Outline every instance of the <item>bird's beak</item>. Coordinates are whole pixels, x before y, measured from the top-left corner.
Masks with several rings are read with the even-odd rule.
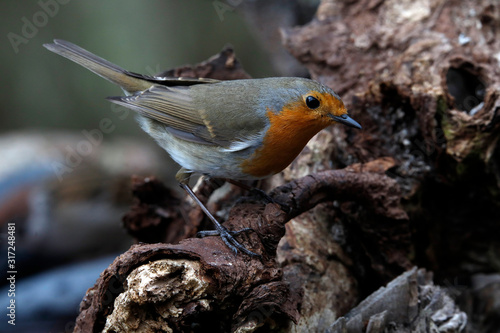
[[[362,128],[360,124],[351,118],[346,114],[344,114],[340,116],[329,115],[329,117],[333,119],[335,121],[348,126],[360,129]]]

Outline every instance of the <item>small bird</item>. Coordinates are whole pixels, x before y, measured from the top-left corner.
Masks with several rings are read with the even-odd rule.
[[[217,178],[236,180],[252,180],[265,178],[280,172],[290,164],[313,136],[321,130],[337,122],[360,130],[360,125],[350,117],[340,97],[331,89],[315,81],[303,78],[285,77],[223,81],[204,78],[179,78],[142,75],[127,71],[101,58],[78,46],[64,40],[54,40],[54,44],[43,44],[47,49],[75,62],[122,88],[127,96],[107,97],[112,102],[137,111],[139,124],[181,167],[176,175],[176,179],[189,196],[198,204],[214,224],[217,230],[201,232],[200,236],[219,235],[227,246],[235,252],[239,250],[251,256],[261,257],[240,244],[233,236],[252,229],[247,228],[237,231],[230,231],[219,223],[196,196],[188,184],[190,176],[195,173]]]

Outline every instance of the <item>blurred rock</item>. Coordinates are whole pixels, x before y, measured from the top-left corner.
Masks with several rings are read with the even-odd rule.
[[[86,258],[127,249],[133,241],[123,230],[121,219],[131,203],[131,175],[157,175],[168,180],[167,172],[176,170],[163,165],[168,156],[151,142],[143,144],[137,141],[121,138],[101,140],[95,131],[87,137],[83,131],[82,134],[50,133],[14,133],[0,137],[0,149],[3,153],[3,162],[0,166],[0,224],[3,239],[7,237],[6,231],[8,221],[16,224],[16,262],[20,276],[26,276],[34,272],[77,259]],[[2,262],[2,271],[5,272],[6,262]]]
[[[0,332],[27,332],[31,333],[52,331],[61,332],[66,332],[74,326],[74,319],[77,314],[81,299],[87,288],[95,282],[101,272],[114,260],[115,256],[113,255],[89,261],[62,267],[36,275],[20,281],[16,281],[15,297],[8,298],[8,287],[0,288],[0,303],[3,309],[14,298],[16,306],[16,315],[15,326],[8,324],[6,320],[0,321]]]

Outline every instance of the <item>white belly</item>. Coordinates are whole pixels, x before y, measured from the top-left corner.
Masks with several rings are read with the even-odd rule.
[[[252,154],[254,150],[250,148],[239,150],[226,148],[214,145],[204,145],[180,139],[165,130],[164,125],[153,120],[139,116],[137,119],[142,129],[155,139],[160,146],[167,151],[174,161],[186,169],[195,173],[204,174],[216,178],[245,179],[253,179],[255,178],[241,172],[240,164]]]

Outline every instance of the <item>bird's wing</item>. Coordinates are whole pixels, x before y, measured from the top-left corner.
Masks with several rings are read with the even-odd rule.
[[[160,85],[154,85],[148,89],[129,96],[108,97],[109,100],[117,104],[122,105],[135,111],[142,116],[155,120],[165,125],[167,130],[172,134],[182,139],[203,144],[214,145],[225,147],[230,147],[231,143],[228,138],[215,135],[209,131],[207,122],[203,118],[202,112],[194,104],[190,92],[190,86],[179,86],[171,87]]]

